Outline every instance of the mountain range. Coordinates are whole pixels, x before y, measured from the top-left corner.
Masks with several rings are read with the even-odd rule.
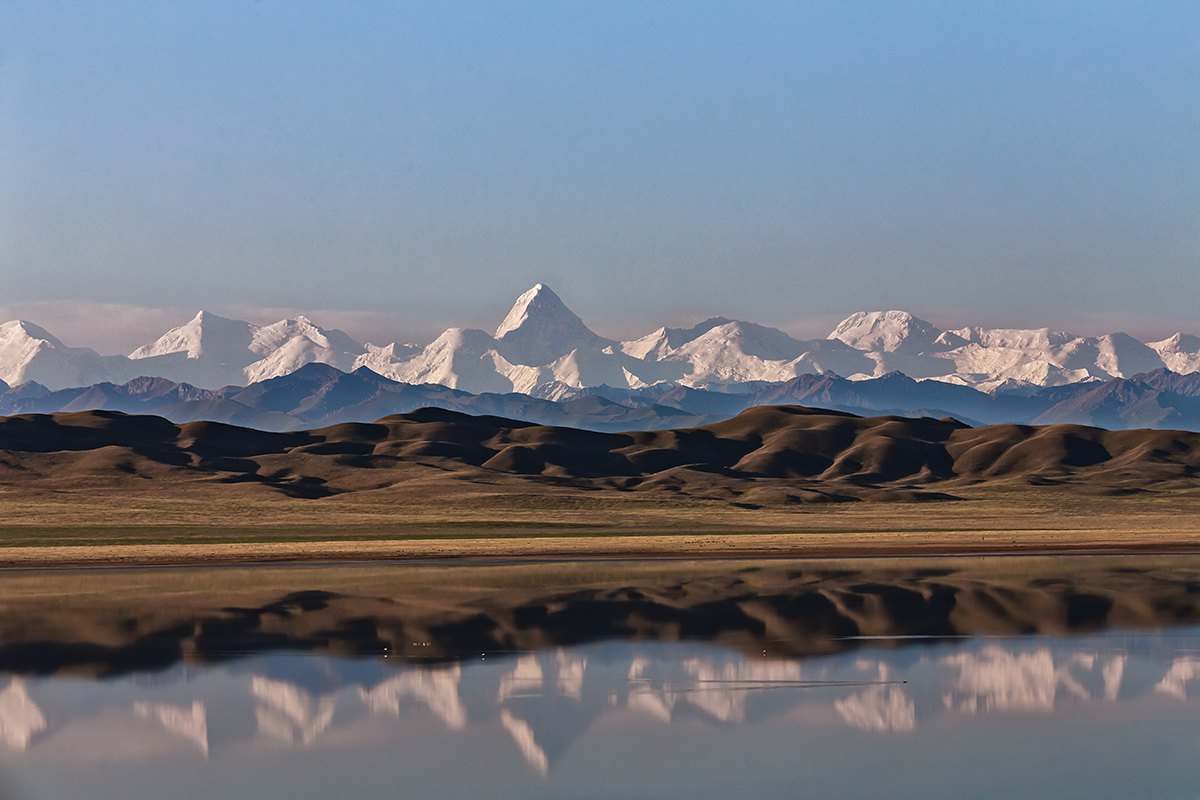
[[[802,376],[737,393],[699,389],[665,383],[636,390],[602,385],[575,390],[555,400],[516,393],[470,393],[437,384],[409,384],[391,380],[362,367],[348,373],[322,363],[309,363],[291,373],[250,384],[210,390],[161,378],[140,377],[122,384],[102,383],[54,391],[35,383],[0,389],[0,415],[105,410],[158,415],[177,423],[208,420],[272,431],[289,431],[348,422],[365,422],[426,407],[597,431],[656,430],[711,424],[760,405],[799,405],[871,416],[882,414],[955,418],[970,425],[1075,423],[1111,429],[1152,428],[1200,431],[1200,373],[1182,375],[1163,369],[1130,377],[1019,390],[1007,386],[990,393],[942,381],[918,381],[899,373],[855,381],[830,373]]]
[[[291,374],[307,364],[320,363],[350,374],[365,367],[378,376],[409,385],[431,384],[473,394],[521,394],[549,400],[568,399],[589,388],[606,387],[629,391],[680,387],[726,393],[750,393],[804,376],[832,373],[856,382],[900,372],[916,380],[955,384],[991,393],[1035,392],[1040,388],[1127,378],[1164,369],[1181,375],[1200,371],[1200,338],[1180,332],[1161,341],[1144,343],[1122,332],[1089,337],[1044,329],[1023,330],[971,327],[948,331],[903,311],[858,312],[843,320],[825,339],[798,340],[777,329],[716,316],[690,329],[663,327],[635,340],[619,342],[597,335],[549,288],[540,284],[521,295],[494,333],[472,328],[450,328],[428,345],[359,343],[340,330],[323,328],[302,316],[262,326],[201,311],[193,319],[126,355],[103,356],[87,347],[69,347],[39,326],[20,320],[0,324],[0,380],[11,387],[33,382],[50,391],[108,383],[120,385],[145,376],[223,392]]]

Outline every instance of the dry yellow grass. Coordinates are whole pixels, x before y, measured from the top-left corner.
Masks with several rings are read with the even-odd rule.
[[[817,506],[748,508],[690,498],[677,501],[634,495],[575,496],[524,494],[475,497],[468,503],[439,505],[394,498],[239,498],[130,496],[114,493],[68,493],[32,498],[0,495],[0,564],[11,567],[80,564],[166,564],[378,559],[834,556],[838,555],[1101,551],[1200,551],[1200,500],[1191,494],[1093,498],[1057,488],[1032,488],[1017,491],[962,493],[962,500],[926,503],[854,503]]]

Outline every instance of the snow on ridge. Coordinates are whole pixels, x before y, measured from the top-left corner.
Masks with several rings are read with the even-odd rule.
[[[993,329],[978,327],[944,330],[905,311],[860,311],[845,318],[826,338],[802,342],[775,328],[715,316],[689,329],[662,327],[638,339],[615,343],[596,334],[547,286],[540,283],[521,295],[493,334],[472,328],[450,328],[426,346],[361,344],[338,329],[324,329],[303,315],[262,326],[205,312],[126,356],[104,357],[87,348],[69,348],[38,326],[17,320],[0,325],[0,381],[13,386],[32,380],[52,390],[107,381],[122,383],[142,374],[214,389],[286,375],[309,363],[324,363],[346,372],[364,366],[389,379],[409,383],[433,383],[470,392],[516,392],[553,398],[599,384],[632,389],[665,383],[688,387],[736,391],[738,386],[830,371],[852,379],[865,379],[899,371],[917,380],[938,380],[988,391],[1112,379],[1166,367],[1180,373],[1200,372],[1200,337],[1178,333],[1159,342],[1143,343],[1121,332],[1088,338],[1049,329]]]
[[[616,343],[603,339],[588,328],[579,317],[572,312],[551,289],[539,283],[520,296],[494,335],[495,341],[503,343],[504,354],[511,362],[527,366],[535,366],[548,364],[581,347],[602,349]]]
[[[129,357],[134,371],[151,371],[174,380],[212,387],[253,382],[288,374],[308,363],[325,363],[343,370],[353,369],[358,358],[368,351],[340,330],[324,330],[303,316],[262,326],[239,320],[232,320],[201,310],[190,322],[169,331],[157,340],[134,351]]]
[[[540,282],[518,297],[508,314],[495,331],[494,338],[499,339],[508,333],[517,329],[529,319],[531,307],[540,300],[539,306],[550,307],[556,299],[561,306],[560,298]]]
[[[199,359],[206,354],[224,356],[227,352],[247,349],[260,328],[245,321],[229,319],[201,310],[190,322],[169,331],[154,342],[139,348],[129,354],[129,358],[137,360],[176,353],[184,353],[188,359]]]
[[[1177,333],[1161,341],[1147,343],[1147,346],[1157,352],[1167,368],[1177,373],[1186,374],[1200,371],[1200,337],[1188,334]]]
[[[859,350],[893,352],[907,345],[927,346],[936,341],[944,332],[931,324],[907,312],[894,310],[877,312],[857,312],[844,320],[829,334],[828,339],[838,339]]]
[[[1061,331],[1053,331],[1048,328],[1032,329],[990,329],[979,327],[971,327],[947,332],[969,343],[985,347],[997,347],[1019,349],[1044,349],[1064,345],[1079,338],[1074,334]]]
[[[660,358],[670,351],[678,349],[704,335],[714,328],[726,325],[735,321],[722,317],[713,317],[689,329],[662,327],[636,340],[621,343],[621,350],[628,355],[642,360],[653,354]]]
[[[0,380],[11,386],[33,381],[52,389],[86,385],[124,377],[124,357],[103,357],[90,348],[68,347],[41,327],[22,320],[13,320],[0,325]]]

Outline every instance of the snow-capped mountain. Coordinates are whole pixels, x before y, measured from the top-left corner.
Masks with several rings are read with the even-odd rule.
[[[354,368],[356,360],[369,352],[342,331],[322,329],[302,316],[263,326],[225,318],[202,310],[189,322],[168,332],[154,342],[139,348],[129,355],[134,371],[203,386],[242,385],[288,374],[308,363],[323,363],[348,371]]]
[[[623,344],[622,351],[648,364],[642,371],[656,379],[645,383],[667,380],[694,388],[732,386],[745,383],[786,381],[801,374],[818,374],[829,371],[847,375],[873,371],[874,362],[860,352],[842,342],[827,340],[805,341],[796,340],[779,330],[745,322],[714,318],[690,330],[662,328],[641,339]]]
[[[538,284],[519,297],[507,316],[495,331],[494,338],[505,348],[505,354],[512,363],[527,366],[537,366],[551,364],[575,351],[584,350],[603,350],[618,344],[599,336],[589,329],[578,316],[571,312],[554,292],[542,284]]]
[[[1088,338],[1049,329],[1002,329],[970,328],[942,330],[928,322],[901,311],[858,313],[841,322],[829,336],[859,349],[876,361],[875,377],[897,370],[917,379],[936,379],[986,390],[1024,385],[1048,386],[1125,377],[1167,367],[1165,353],[1180,367],[1200,368],[1200,354],[1190,355],[1186,349],[1190,343],[1198,345],[1192,352],[1200,351],[1200,339],[1178,335],[1163,342],[1147,345],[1122,332]]]
[[[134,376],[127,373],[127,360],[120,356],[104,357],[89,348],[69,348],[45,330],[29,322],[15,320],[0,325],[0,379],[12,387],[31,381],[53,388],[83,386],[104,381],[124,382]]]
[[[1168,369],[1176,373],[1187,374],[1200,371],[1200,337],[1181,333],[1177,333],[1163,341],[1147,343],[1147,346],[1157,353]]]
[[[926,321],[902,311],[858,312],[845,319],[829,334],[828,338],[839,340],[859,351],[894,353],[900,351],[924,352],[939,345],[945,333]]]
[[[450,328],[419,353],[403,357],[375,350],[355,362],[386,377],[406,383],[438,383],[468,392],[521,392],[555,399],[570,390],[602,384],[635,388],[647,382],[627,369],[642,363],[621,351],[621,344],[596,335],[548,287],[538,284],[521,296],[493,335],[478,329]]]
[[[899,371],[918,380],[932,379],[994,392],[1127,377],[1164,368],[1183,373],[1200,372],[1200,338],[1180,333],[1158,342],[1143,343],[1121,332],[1088,338],[1048,329],[992,329],[977,327],[947,330],[903,311],[858,312],[846,318],[824,339],[805,341],[754,323],[715,317],[689,329],[661,328],[633,341],[617,342],[594,333],[549,287],[539,284],[521,295],[494,333],[472,328],[450,328],[427,346],[360,344],[341,331],[322,328],[302,316],[261,326],[204,312],[127,356],[101,356],[88,348],[69,348],[39,327],[18,320],[0,325],[0,380],[14,386],[32,380],[51,390],[109,381],[120,384],[142,374],[209,388],[247,384],[289,374],[314,361],[348,371],[364,367],[392,380],[413,384],[436,384],[473,393],[520,393],[555,400],[601,385],[633,391],[660,384],[741,393],[803,375],[830,372],[858,381]]]

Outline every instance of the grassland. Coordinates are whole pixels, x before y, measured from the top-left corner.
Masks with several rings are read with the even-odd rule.
[[[501,497],[459,506],[330,498],[172,498],[76,493],[30,499],[0,494],[0,565],[11,567],[63,565],[240,563],[320,560],[433,559],[761,557],[999,553],[1200,551],[1200,499],[1187,494],[1097,498],[1044,488],[999,493],[966,493],[956,501],[828,504],[819,506],[747,509],[720,502],[633,497]]]
[[[602,434],[427,409],[378,421],[278,435],[211,423],[172,424],[165,419],[99,412],[0,418],[0,566],[239,563],[324,560],[810,557],[836,555],[1200,551],[1200,434],[1168,431],[1105,431],[1077,426],[968,428],[952,420],[859,417],[792,407],[756,408],[726,422],[688,430]]]

